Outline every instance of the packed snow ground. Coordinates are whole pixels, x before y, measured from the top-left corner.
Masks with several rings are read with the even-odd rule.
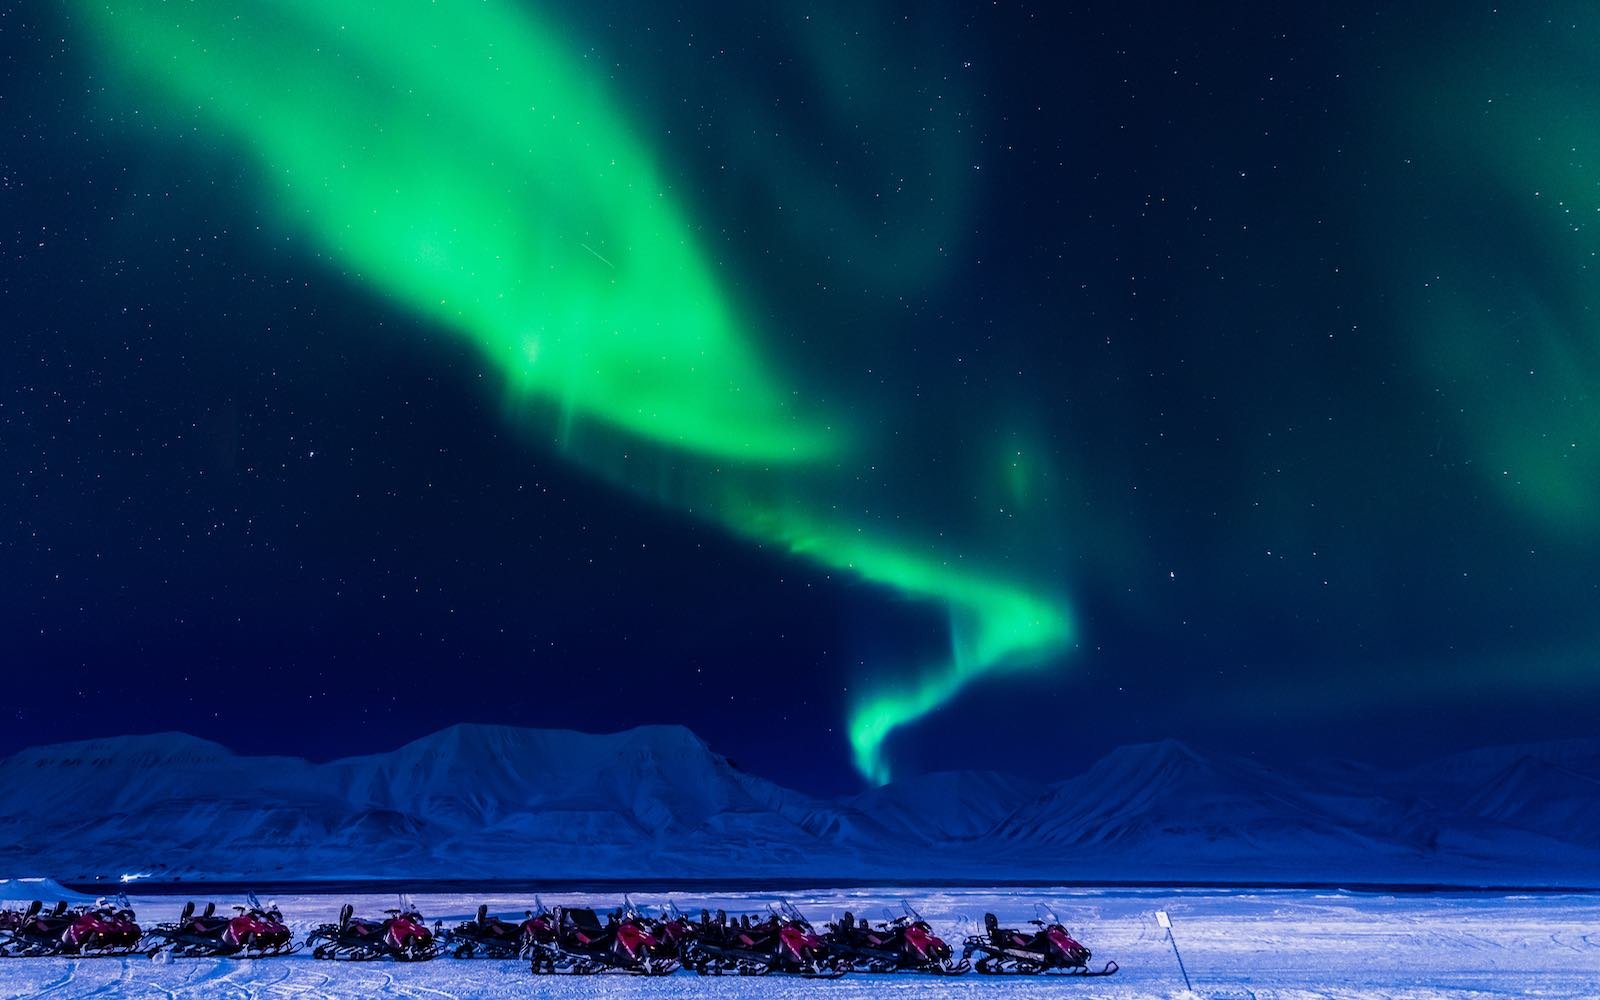
[[[317,962],[305,952],[275,960],[0,959],[0,997],[260,998],[367,997],[467,998],[514,997],[784,998],[950,997],[1256,998],[1270,1000],[1397,998],[1600,997],[1600,895],[1364,895],[1322,891],[854,889],[790,893],[789,898],[819,925],[848,909],[875,918],[907,897],[953,945],[989,910],[1018,926],[1033,916],[1035,901],[1047,902],[1095,954],[1095,965],[1115,959],[1123,970],[1114,978],[1087,980],[998,979],[972,973],[959,979],[859,974],[824,982],[777,978],[703,978],[687,973],[651,980],[619,976],[533,977],[523,962],[437,960],[420,964]],[[430,922],[464,920],[481,900],[505,917],[519,917],[530,900],[523,896],[421,894],[414,899]],[[635,894],[635,903],[651,908],[672,900],[686,910],[723,907],[731,913],[763,911],[773,895]],[[304,895],[277,898],[298,939],[314,925],[334,919],[344,896]],[[138,917],[147,926],[176,917],[182,898],[133,896]],[[1195,991],[1186,992],[1171,948],[1154,918],[1158,908],[1169,911]],[[543,901],[605,908],[617,904],[615,895],[563,894]],[[376,914],[393,904],[393,896],[351,896],[359,913]]]

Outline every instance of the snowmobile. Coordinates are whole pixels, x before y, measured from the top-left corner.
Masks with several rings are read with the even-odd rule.
[[[616,914],[619,920],[631,920],[648,932],[653,940],[650,952],[653,957],[670,957],[681,961],[689,946],[698,933],[698,926],[671,901],[662,907],[659,916],[651,917],[637,907],[628,896],[624,895],[623,907]]]
[[[60,954],[63,936],[76,914],[65,901],[60,901],[47,912],[40,900],[35,900],[24,910],[9,910],[0,915],[0,956],[10,957]]]
[[[1101,971],[1091,971],[1088,967],[1092,952],[1073,938],[1053,912],[1040,907],[1036,919],[1029,922],[1039,928],[1032,932],[1000,927],[994,913],[984,913],[985,933],[968,936],[964,943],[964,959],[979,953],[975,968],[981,974],[1052,974],[1097,977],[1114,975],[1118,970],[1116,962],[1107,962]]]
[[[523,922],[515,923],[488,914],[486,905],[480,905],[474,919],[462,922],[453,928],[444,931],[436,924],[436,938],[457,959],[509,959],[525,957],[533,941],[549,936],[546,931],[552,924],[548,912],[540,903],[535,908],[527,910]]]
[[[10,909],[0,912],[0,956],[9,957],[53,953],[53,948],[47,951],[44,944],[57,942],[70,920],[67,902],[59,901],[50,911],[45,911],[41,900],[33,900],[25,910]]]
[[[646,926],[657,940],[660,950],[681,960],[685,958],[701,928],[670,901],[662,909],[660,917],[652,920],[646,919]],[[702,917],[706,917],[706,911],[702,910]]]
[[[36,900],[26,909],[8,909],[0,910],[0,943],[4,942],[29,919],[42,909],[42,901]],[[64,901],[58,904],[58,909],[64,913],[67,905]]]
[[[810,922],[791,904],[786,901],[770,908],[769,917],[753,924],[747,916],[730,921],[720,909],[714,922],[704,911],[698,933],[687,947],[686,965],[702,975],[738,974],[743,975],[793,974],[808,978],[836,978],[850,971],[848,965],[831,952],[828,943],[816,934]]]
[[[633,923],[648,933],[653,942],[648,947],[649,954],[656,958],[665,957],[682,960],[690,942],[698,934],[698,928],[691,919],[670,902],[663,907],[659,916],[652,917],[635,905],[629,896],[624,894],[622,906],[609,915],[608,919],[620,923]]]
[[[825,938],[831,949],[858,971],[881,973],[916,971],[949,976],[966,974],[972,967],[966,959],[955,960],[951,946],[933,932],[930,926],[907,901],[902,900],[902,915],[896,916],[885,912],[886,919],[881,927],[873,928],[867,920],[858,921],[847,911],[838,923],[830,923]]]
[[[613,912],[604,926],[593,909],[558,907],[552,914],[554,923],[547,940],[534,940],[529,948],[531,968],[533,973],[588,974],[608,972],[653,976],[670,974],[680,967],[679,959],[669,954],[633,910]]]
[[[344,904],[338,923],[320,925],[308,934],[305,943],[312,947],[312,957],[319,959],[362,961],[390,957],[398,961],[426,961],[437,957],[439,950],[432,932],[421,915],[405,896],[401,896],[400,907],[386,910],[387,918],[380,921],[354,917],[352,904]]]
[[[1,933],[0,954],[11,957],[61,956],[88,957],[116,957],[152,954],[154,950],[141,943],[143,933],[125,896],[119,896],[116,901],[98,900],[93,906],[69,908],[64,901],[48,912],[44,912],[41,901],[34,901],[26,911],[8,921],[13,926]]]
[[[275,904],[262,905],[253,892],[247,895],[247,906],[234,906],[235,916],[217,915],[215,903],[208,902],[202,912],[196,914],[194,901],[187,902],[176,922],[156,926],[150,936],[171,947],[171,957],[224,957],[238,959],[250,959],[286,956],[299,951],[301,946],[292,944],[292,935]]]

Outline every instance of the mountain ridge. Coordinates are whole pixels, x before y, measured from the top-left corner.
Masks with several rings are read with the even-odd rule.
[[[1297,773],[1167,740],[1117,748],[1079,772],[1048,783],[976,769],[923,775],[840,799],[816,798],[741,771],[686,727],[650,726],[604,734],[461,723],[381,752],[316,763],[293,757],[237,755],[220,744],[179,733],[104,738],[28,748],[0,762],[0,875],[45,875],[69,881],[148,871],[162,878],[867,878],[1388,881],[1577,885],[1600,869],[1600,838],[1589,832],[1600,811],[1600,746],[1566,742],[1485,749],[1398,771],[1335,764]]]

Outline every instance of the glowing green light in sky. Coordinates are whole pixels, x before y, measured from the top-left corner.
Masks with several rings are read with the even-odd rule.
[[[692,230],[665,189],[648,155],[607,106],[604,96],[555,44],[498,4],[341,3],[328,0],[278,0],[272,3],[96,4],[88,8],[135,73],[158,81],[166,97],[246,143],[261,165],[269,194],[289,224],[308,231],[346,268],[383,294],[471,337],[517,390],[546,396],[564,407],[665,443],[704,452],[770,460],[812,458],[828,449],[828,432],[794,415],[787,397],[759,361],[718,287]]]
[[[1475,466],[1515,509],[1529,513],[1568,537],[1600,533],[1595,514],[1600,495],[1600,327],[1595,318],[1600,302],[1600,232],[1593,223],[1600,210],[1600,122],[1591,111],[1600,95],[1592,65],[1600,21],[1591,3],[1556,3],[1550,16],[1480,24],[1417,65],[1415,91],[1395,129],[1414,145],[1426,187],[1406,195],[1419,221],[1401,228],[1395,272],[1404,278],[1406,320],[1433,391],[1475,446]]]
[[[889,767],[882,744],[893,730],[945,704],[968,683],[986,673],[1036,667],[1073,638],[1073,626],[1061,606],[1016,584],[962,568],[907,547],[884,544],[856,533],[806,524],[801,518],[756,516],[751,520],[734,519],[735,526],[752,534],[781,540],[794,552],[830,566],[849,570],[872,582],[946,603],[951,617],[951,651],[947,662],[927,665],[903,682],[881,681],[854,702],[848,729],[857,768],[867,777],[882,784],[890,779]]]
[[[855,431],[825,417],[763,359],[758,332],[723,285],[683,206],[666,185],[658,165],[569,41],[506,2],[427,4],[402,0],[276,0],[272,2],[87,0],[78,7],[126,82],[110,90],[119,107],[142,97],[141,122],[162,115],[245,157],[282,226],[311,236],[321,255],[361,284],[470,340],[518,396],[559,412],[561,428],[583,419],[676,456],[681,466],[670,491],[608,472],[605,458],[569,446],[570,458],[759,540],[779,543],[797,555],[949,608],[951,657],[897,683],[871,679],[855,703],[849,729],[857,765],[875,781],[890,776],[882,745],[891,731],[935,709],[980,674],[1042,664],[1072,636],[1066,612],[1029,586],[925,545],[866,533],[837,511],[828,483],[846,475],[861,446]],[[759,504],[728,488],[730,476],[784,497]],[[815,484],[785,494],[795,476]]]

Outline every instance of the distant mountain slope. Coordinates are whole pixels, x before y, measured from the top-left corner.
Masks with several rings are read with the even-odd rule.
[[[1470,795],[1465,804],[1466,811],[1473,816],[1507,826],[1591,846],[1600,846],[1600,780],[1532,756],[1524,756],[1506,767]]]
[[[886,831],[921,842],[937,843],[982,837],[996,829],[1012,812],[1044,794],[1047,786],[1014,776],[988,771],[933,772],[867,791],[849,800],[849,805],[883,825]]]
[[[1078,849],[1130,847],[1159,843],[1175,836],[1213,843],[1236,840],[1246,847],[1254,840],[1280,845],[1287,836],[1314,836],[1326,827],[1325,818],[1287,779],[1243,761],[1202,757],[1180,743],[1168,742],[1119,748],[1079,775],[1061,782],[1045,797],[1009,819],[996,833],[1010,841]]]
[[[484,877],[557,873],[577,877],[657,874],[711,876],[726,870],[856,870],[861,839],[846,834],[857,825],[828,806],[739,771],[682,727],[650,727],[609,735],[458,725],[387,753],[314,765],[299,759],[238,757],[217,745],[176,733],[37,748],[0,762],[1,871],[50,872],[69,878],[137,869],[163,875]]]
[[[1412,881],[1589,885],[1600,871],[1600,760],[1596,744],[1570,744],[1484,750],[1398,773],[1335,763],[1291,775],[1169,741],[1122,748],[1052,786],[993,772],[954,772],[917,777],[836,802],[817,800],[740,771],[685,728],[659,725],[606,735],[462,724],[381,754],[316,764],[288,757],[241,757],[216,744],[180,734],[123,737],[29,749],[0,762],[0,875],[44,875],[69,880],[139,871],[167,878],[972,878],[1167,880]]]

